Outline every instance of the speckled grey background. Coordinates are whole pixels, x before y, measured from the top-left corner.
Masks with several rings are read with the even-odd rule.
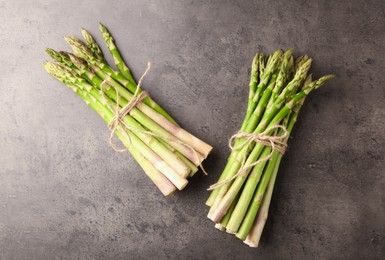
[[[0,259],[263,259],[385,259],[385,176],[384,172],[385,136],[385,5],[382,1],[103,1],[0,1]],[[166,199],[161,195],[129,155],[115,153],[108,145],[109,132],[103,121],[72,92],[46,74],[41,65],[46,58],[44,47],[69,50],[61,37],[72,34],[80,36],[81,27],[88,28],[102,44],[97,21],[105,23],[110,29],[136,77],[142,73],[148,60],[153,62],[153,69],[145,81],[145,87],[183,126],[216,148],[205,164],[210,173],[208,177],[198,174],[184,191]],[[301,114],[280,170],[269,218],[259,249],[251,249],[230,235],[219,232],[206,217],[207,209],[204,203],[208,195],[205,189],[218,178],[229,152],[226,145],[228,137],[239,128],[245,111],[250,62],[256,51],[270,52],[276,49],[293,47],[296,55],[307,53],[314,58],[313,72],[315,77],[332,72],[338,77],[309,98]]]

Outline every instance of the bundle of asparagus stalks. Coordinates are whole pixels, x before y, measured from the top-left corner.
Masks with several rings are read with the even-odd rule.
[[[198,167],[211,151],[212,147],[181,128],[169,114],[149,97],[146,92],[142,92],[140,88],[140,81],[137,85],[128,67],[124,62],[119,51],[106,27],[100,24],[101,33],[114,60],[117,70],[113,69],[106,61],[98,45],[90,34],[84,28],[82,32],[85,42],[73,36],[64,38],[73,49],[73,54],[66,52],[58,52],[51,49],[45,50],[56,62],[45,62],[44,67],[49,74],[65,84],[77,94],[110,125],[111,133],[110,144],[118,151],[128,150],[144,171],[166,197],[177,189],[182,190],[188,183],[187,177],[191,177],[198,171]],[[125,149],[118,149],[112,140],[114,133],[124,145]]]
[[[213,191],[205,204],[211,207],[207,217],[216,223],[216,228],[235,235],[251,247],[257,247],[266,221],[273,190],[282,156],[285,150],[287,140],[292,130],[305,98],[310,92],[318,88],[334,76],[330,75],[313,81],[309,71],[312,60],[306,55],[294,60],[291,49],[285,52],[279,50],[267,58],[262,54],[257,54],[253,60],[252,64],[247,111],[244,121],[239,132],[232,137],[230,144],[232,150],[225,168],[217,183],[208,188]]]

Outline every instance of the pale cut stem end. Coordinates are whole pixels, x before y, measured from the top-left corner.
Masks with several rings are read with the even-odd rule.
[[[228,229],[226,229],[226,233],[233,234],[237,233],[235,232],[234,232]]]
[[[257,248],[259,244],[251,241],[250,239],[249,241],[247,237],[246,240],[243,241],[244,243],[248,245],[248,246],[253,248]]]
[[[197,151],[203,158],[207,158],[208,154],[212,151],[213,147],[209,145],[193,135],[182,128],[174,124],[162,115],[157,112],[149,107],[139,103],[138,108],[159,125],[161,126],[167,131],[180,140],[189,145]]]
[[[166,176],[176,187],[180,190],[184,189],[187,184],[188,184],[188,180],[185,178],[177,174],[168,164],[163,161],[157,163],[156,162],[154,166]]]
[[[226,228],[224,227],[219,223],[217,223],[216,225],[215,223],[215,228],[216,228],[221,231],[226,231]]]
[[[205,203],[206,206],[211,207],[213,204],[213,200],[208,199]]]
[[[132,147],[129,147],[129,151],[142,168],[143,169],[145,173],[152,181],[162,193],[164,196],[168,196],[175,192],[177,189],[169,180],[150,163],[145,157]]]

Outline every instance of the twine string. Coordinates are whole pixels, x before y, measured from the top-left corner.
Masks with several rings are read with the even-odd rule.
[[[139,91],[141,90],[141,85],[142,81],[147,74],[151,68],[151,64],[152,63],[148,62],[147,67],[145,71],[138,82],[137,87],[133,96],[129,102],[121,109],[119,105],[120,101],[120,96],[117,88],[107,83],[111,80],[110,75],[107,75],[106,79],[102,82],[101,86],[101,90],[102,96],[106,104],[107,104],[111,111],[114,111],[114,115],[113,119],[109,122],[108,126],[111,131],[109,139],[109,143],[113,149],[117,152],[123,152],[127,150],[127,148],[120,148],[113,142],[113,138],[116,131],[119,125],[123,125],[130,130],[134,130],[135,128],[129,126],[124,123],[123,118],[135,107],[144,99],[149,95],[146,91],[142,91],[139,95]],[[111,87],[114,89],[116,96],[116,105],[114,109],[109,102],[108,102],[103,89],[109,88],[107,87]],[[129,135],[128,136],[131,145],[131,139]],[[137,129],[136,130],[141,131]]]
[[[245,150],[240,168],[237,173],[233,176],[229,178],[223,180],[211,185],[207,190],[213,190],[223,186],[228,183],[229,183],[235,179],[239,176],[246,176],[249,170],[258,164],[266,161],[270,160],[276,150],[283,155],[287,147],[287,137],[288,133],[286,128],[281,125],[274,125],[269,127],[262,132],[257,134],[253,133],[239,132],[233,135],[229,140],[228,146],[231,150],[236,151],[243,149]],[[253,163],[246,165],[247,156],[247,152],[250,147],[254,143],[259,143],[265,146],[271,146],[271,151],[268,155],[264,157],[259,159]],[[275,131],[281,129],[284,133],[280,135],[271,135],[270,132]],[[243,138],[245,141],[235,146],[235,141],[240,138]]]

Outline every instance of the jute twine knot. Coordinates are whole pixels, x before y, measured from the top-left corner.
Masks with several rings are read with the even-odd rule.
[[[237,151],[245,148],[245,151],[242,162],[240,168],[236,174],[230,178],[220,181],[210,186],[207,190],[213,190],[217,188],[221,187],[237,178],[239,176],[243,176],[247,175],[249,169],[253,168],[257,164],[270,160],[276,150],[283,155],[287,147],[287,137],[288,133],[286,128],[281,125],[275,125],[266,129],[262,132],[257,134],[252,133],[240,132],[233,135],[229,140],[228,147],[233,151]],[[253,142],[262,144],[262,145],[271,147],[271,153],[265,157],[261,158],[253,163],[246,166],[247,155],[247,151]],[[270,132],[280,129],[283,131],[283,135],[271,135]],[[235,141],[239,138],[243,138],[244,142],[236,146],[235,145]]]
[[[114,134],[119,126],[122,125],[131,130],[144,132],[148,131],[142,131],[138,129],[133,128],[129,126],[124,123],[123,118],[130,113],[130,111],[140,103],[144,99],[149,96],[146,91],[139,93],[141,89],[141,85],[142,81],[147,74],[151,68],[151,64],[152,63],[148,62],[147,67],[145,71],[138,82],[137,87],[133,96],[131,99],[124,107],[120,108],[119,104],[120,98],[119,92],[116,87],[113,87],[116,93],[116,105],[113,109],[105,97],[104,89],[112,85],[108,84],[111,79],[109,75],[106,78],[101,85],[101,92],[104,99],[109,107],[111,111],[115,111],[113,119],[109,122],[108,126],[111,131],[109,139],[109,143],[113,149],[117,152],[123,152],[127,150],[126,148],[120,148],[115,145],[113,141]],[[129,136],[130,144],[131,140]]]
[[[101,93],[104,100],[112,112],[114,112],[114,118],[109,122],[108,126],[111,131],[109,139],[109,143],[113,149],[117,152],[123,152],[127,151],[127,148],[121,148],[117,147],[113,141],[114,134],[119,126],[123,126],[130,131],[133,131],[141,133],[165,140],[166,141],[176,142],[185,146],[191,150],[199,162],[200,158],[198,152],[194,148],[188,144],[182,141],[178,140],[174,140],[167,138],[161,136],[150,131],[142,130],[130,126],[126,124],[123,120],[125,116],[129,114],[132,109],[142,102],[145,98],[149,96],[148,92],[144,91],[140,93],[142,81],[147,74],[151,68],[151,64],[152,63],[148,62],[147,67],[145,71],[138,82],[137,87],[133,96],[129,102],[124,107],[120,108],[119,104],[120,96],[117,88],[108,83],[112,78],[108,75],[101,85]],[[111,87],[115,90],[116,96],[116,104],[115,108],[112,107],[105,96],[104,89],[109,89],[107,88]],[[205,175],[208,175],[203,166],[200,162],[199,166],[202,170]],[[129,140],[131,145],[131,137],[128,135]]]

